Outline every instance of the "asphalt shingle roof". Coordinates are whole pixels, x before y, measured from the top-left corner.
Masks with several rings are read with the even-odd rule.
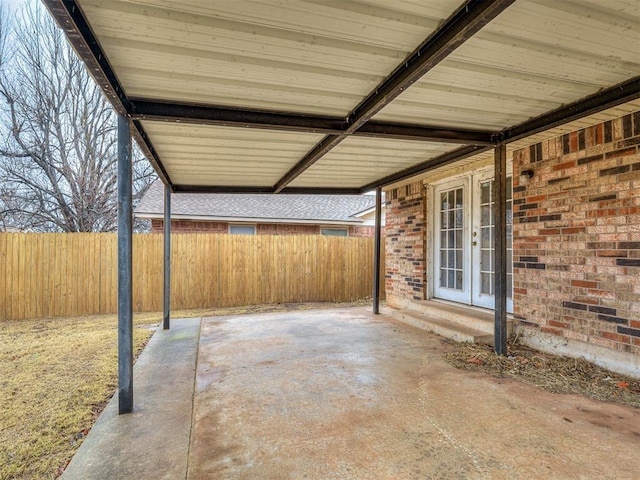
[[[289,194],[283,195],[261,194],[198,194],[176,193],[171,196],[171,211],[172,215],[237,219],[249,218],[254,219],[269,219],[353,222],[357,223],[361,220],[354,215],[375,207],[375,195],[305,195]],[[152,184],[135,209],[136,216],[140,218],[154,217],[163,214],[164,196],[164,187],[159,180]]]

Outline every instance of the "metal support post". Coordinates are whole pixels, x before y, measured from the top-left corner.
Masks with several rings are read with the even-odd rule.
[[[382,188],[378,187],[376,190],[375,217],[375,232],[374,255],[374,267],[373,290],[373,314],[379,314],[380,310],[379,306],[380,302],[380,286],[381,244],[381,214],[382,204],[381,200],[382,194]]]
[[[507,355],[507,302],[507,242],[506,193],[507,189],[506,162],[506,144],[501,144],[495,147],[495,169],[494,192],[495,244],[494,284],[495,300],[495,352],[499,355]]]
[[[171,290],[170,286],[171,282],[170,274],[171,270],[170,266],[171,250],[171,191],[169,186],[165,184],[164,197],[164,231],[163,235],[164,239],[164,282],[163,305],[163,329],[166,330],[170,329],[170,302]]]
[[[133,408],[133,302],[132,275],[132,165],[130,120],[126,117],[118,114],[117,121],[117,151],[118,157],[117,186],[118,204],[117,215],[118,231],[117,235],[118,241],[118,360],[119,414],[130,413]]]

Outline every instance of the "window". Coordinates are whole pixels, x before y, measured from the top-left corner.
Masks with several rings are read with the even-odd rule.
[[[345,237],[348,236],[348,230],[345,228],[322,228],[320,232],[322,235],[335,236],[341,236]]]
[[[253,225],[229,225],[229,233],[232,234],[255,235],[255,226]]]

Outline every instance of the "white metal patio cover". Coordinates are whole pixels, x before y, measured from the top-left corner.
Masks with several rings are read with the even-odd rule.
[[[483,1],[427,0],[44,0],[46,4],[119,113],[133,119],[133,133],[165,183],[174,191],[356,193],[391,184],[438,166],[480,155],[502,142],[513,148],[638,110],[640,103],[640,3],[636,0],[489,0]]]
[[[132,332],[131,192],[125,173],[130,165],[129,126],[165,184],[165,281],[164,329],[169,327],[169,205],[172,192],[356,193],[376,189],[377,214],[380,210],[381,188],[444,165],[495,152],[496,177],[495,188],[495,345],[497,354],[506,354],[506,146],[525,144],[635,111],[640,104],[640,2],[636,0],[466,0],[351,0],[43,0],[120,115],[119,120],[119,275],[119,413],[130,413],[133,407]],[[374,310],[377,314],[377,262],[374,283]],[[380,228],[376,228],[376,263],[379,259]]]

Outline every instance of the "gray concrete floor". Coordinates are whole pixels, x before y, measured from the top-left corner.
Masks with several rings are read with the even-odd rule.
[[[592,479],[634,479],[640,477],[640,411],[569,395],[555,395],[519,382],[456,370],[444,362],[443,356],[452,346],[434,335],[394,322],[387,315],[376,316],[361,308],[203,318],[197,357],[192,324],[188,341],[183,341],[184,356],[193,367],[154,377],[150,384],[175,381],[171,375],[180,374],[180,398],[190,397],[187,385],[195,367],[192,403],[185,400],[171,406],[172,390],[136,391],[137,402],[163,402],[171,422],[143,407],[136,407],[126,429],[119,428],[120,418],[106,412],[88,437],[69,468],[69,478],[298,479]],[[163,354],[161,331],[152,340],[158,347],[148,363],[166,365],[170,361],[182,362],[183,355],[176,350]],[[107,438],[91,463],[82,459],[100,437]],[[141,357],[136,373],[144,371]],[[167,466],[167,460],[176,464],[175,471]],[[114,464],[127,464],[116,471]]]

